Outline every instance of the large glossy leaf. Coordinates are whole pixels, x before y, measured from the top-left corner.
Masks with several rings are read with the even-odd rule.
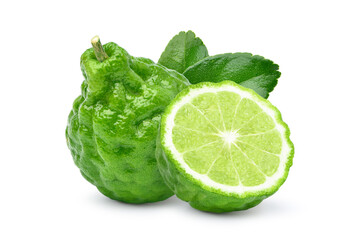
[[[159,63],[167,68],[175,70],[182,73],[190,66],[194,64],[204,58],[208,56],[208,52],[206,47],[203,43],[201,39],[195,36],[195,35],[192,31],[184,32],[182,31],[177,35],[172,38],[168,44],[165,50],[162,54],[158,62]]]
[[[245,87],[252,89],[264,98],[267,98],[276,85],[277,81],[281,74],[278,70],[279,66],[271,61],[260,56],[249,54],[251,53],[226,53],[205,58],[194,65],[187,68],[184,74],[193,85],[200,82],[220,82],[226,80],[231,80]]]

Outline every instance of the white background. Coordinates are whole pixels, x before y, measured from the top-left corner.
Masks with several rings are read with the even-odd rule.
[[[359,239],[360,215],[360,155],[360,106],[359,94],[360,84],[360,8],[357,1],[219,1],[64,1],[2,1],[0,5],[0,142],[0,222],[0,239],[228,239]],[[155,204],[133,205],[113,201],[105,197],[83,179],[73,162],[65,141],[66,120],[74,99],[79,95],[82,79],[79,64],[80,55],[90,46],[90,38],[99,33],[103,43],[114,41],[134,55],[147,57],[156,61],[169,40],[180,31],[190,29],[203,39],[211,55],[227,52],[249,52],[265,56],[279,64],[282,75],[269,100],[282,111],[284,120],[289,124],[296,150],[294,161],[288,179],[277,193],[253,209],[225,214],[213,214],[197,211],[175,197]]]

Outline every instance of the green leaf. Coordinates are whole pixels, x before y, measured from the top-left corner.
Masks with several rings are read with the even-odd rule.
[[[172,38],[168,44],[165,50],[162,54],[158,62],[159,63],[167,68],[175,70],[182,73],[190,66],[208,56],[208,52],[206,47],[203,43],[201,39],[195,36],[194,32],[190,31],[186,32],[182,31],[177,35]]]
[[[231,80],[245,87],[252,89],[264,98],[267,98],[276,85],[277,81],[281,74],[278,70],[279,66],[271,61],[260,56],[249,54],[251,53],[227,53],[209,57],[202,60],[190,67],[183,73],[193,85],[200,82],[220,82],[226,80]]]

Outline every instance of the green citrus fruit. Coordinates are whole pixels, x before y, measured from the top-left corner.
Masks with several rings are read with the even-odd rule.
[[[264,199],[276,192],[285,180],[292,162],[294,151],[293,145],[289,138],[290,132],[287,125],[283,122],[279,111],[268,101],[251,90],[229,81],[218,83],[202,83],[188,87],[179,94],[166,109],[162,117],[161,128],[158,138],[157,150],[156,154],[160,171],[166,182],[179,198],[189,202],[192,207],[205,211],[222,212],[247,209],[258,204]]]
[[[85,179],[97,187],[100,192],[113,199],[131,203],[143,203],[163,200],[173,195],[173,193],[164,182],[158,170],[155,157],[156,139],[162,112],[175,96],[179,92],[188,85],[187,79],[179,73],[165,68],[154,63],[149,59],[132,57],[125,50],[114,43],[108,43],[102,47],[98,39],[94,37],[94,47],[85,51],[81,57],[81,68],[85,79],[82,85],[82,94],[74,101],[73,108],[68,118],[68,124],[66,130],[67,143],[76,165],[80,170]]]

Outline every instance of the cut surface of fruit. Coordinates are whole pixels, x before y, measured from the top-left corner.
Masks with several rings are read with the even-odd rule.
[[[293,146],[289,138],[289,130],[286,124],[282,121],[280,113],[274,106],[251,90],[247,89],[229,81],[216,84],[204,83],[189,87],[186,94],[182,93],[175,99],[164,114],[162,122],[161,144],[166,153],[176,166],[193,180],[208,189],[241,196],[248,193],[267,192],[275,192],[285,179],[291,163],[293,154]]]

